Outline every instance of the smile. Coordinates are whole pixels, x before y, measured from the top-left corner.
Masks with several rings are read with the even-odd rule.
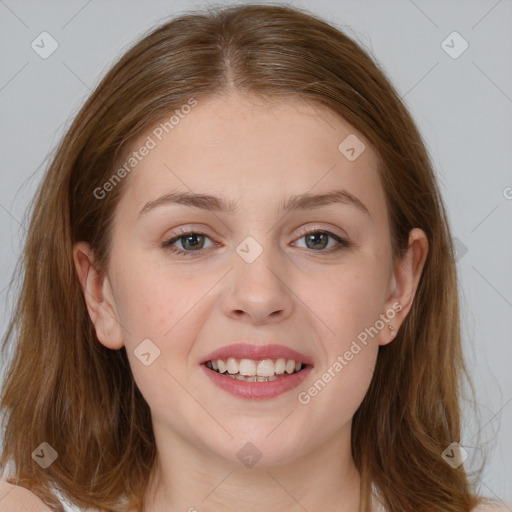
[[[200,367],[208,379],[218,387],[231,395],[244,399],[256,400],[271,399],[289,392],[298,386],[307,378],[313,367],[312,361],[310,357],[280,345],[267,345],[261,346],[249,344],[233,344],[217,350],[204,358],[200,363]]]

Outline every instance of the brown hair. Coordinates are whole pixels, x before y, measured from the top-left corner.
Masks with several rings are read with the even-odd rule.
[[[429,158],[415,124],[387,78],[365,51],[339,30],[305,11],[285,7],[248,5],[224,8],[211,12],[186,13],[160,26],[138,42],[114,65],[86,102],[60,144],[33,203],[23,258],[22,287],[15,312],[3,344],[4,351],[12,337],[18,342],[5,379],[0,405],[5,414],[5,433],[1,463],[15,462],[12,482],[31,489],[56,511],[62,510],[50,486],[55,486],[76,505],[117,512],[132,507],[140,510],[156,454],[149,408],[134,382],[124,348],[116,351],[105,348],[96,338],[73,262],[72,247],[77,240],[91,243],[100,269],[108,264],[109,231],[112,215],[123,189],[123,180],[99,201],[93,192],[110,179],[120,156],[134,138],[193,97],[200,99],[234,89],[272,99],[296,97],[329,109],[349,122],[369,140],[380,157],[380,176],[387,200],[395,262],[404,254],[410,230],[418,226],[428,235],[429,251],[414,303],[394,342],[381,347],[371,385],[352,422],[352,454],[362,477],[362,510],[370,510],[369,499],[372,483],[378,487],[389,512],[469,511],[480,501],[471,489],[463,466],[453,469],[440,456],[449,443],[460,440],[459,390],[465,371],[461,351],[456,271],[446,215]],[[32,460],[31,452],[44,440],[58,451],[58,459],[44,471]]]

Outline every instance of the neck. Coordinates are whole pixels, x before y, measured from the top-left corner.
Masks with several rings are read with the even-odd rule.
[[[251,468],[226,460],[177,438],[167,431],[163,442],[162,430],[155,428],[158,458],[150,479],[144,510],[148,512],[160,512],[172,510],[181,510],[190,512],[244,510],[251,512],[263,510],[270,512],[281,512],[289,510],[321,510],[332,512],[358,512],[360,496],[360,477],[352,459],[350,447],[350,424],[346,430],[307,453],[286,464],[261,467],[257,464]]]

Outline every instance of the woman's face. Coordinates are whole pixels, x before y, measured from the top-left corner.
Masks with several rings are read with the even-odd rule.
[[[379,345],[393,340],[388,325],[398,328],[406,312],[399,303],[410,297],[412,278],[393,270],[389,227],[384,194],[379,180],[377,156],[367,140],[347,123],[327,111],[298,100],[272,103],[232,94],[200,101],[183,115],[167,134],[159,124],[136,140],[129,152],[137,151],[140,158],[128,177],[114,217],[109,266],[103,281],[103,301],[95,321],[99,339],[112,349],[125,345],[134,378],[151,409],[156,438],[238,463],[257,459],[260,466],[289,462],[336,439],[349,439],[351,419],[367,391],[375,365]],[[271,376],[267,383],[229,377],[230,372]],[[305,367],[295,375],[296,366],[291,360]]]

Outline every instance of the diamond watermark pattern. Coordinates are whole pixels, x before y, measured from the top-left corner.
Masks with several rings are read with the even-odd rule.
[[[262,453],[252,442],[248,442],[238,451],[237,455],[238,459],[248,468],[252,468],[262,457]]]
[[[262,253],[263,249],[259,243],[252,237],[248,236],[237,246],[236,251],[239,255],[247,263],[251,263],[255,261]]]
[[[31,457],[44,469],[48,468],[58,457],[58,454],[49,443],[43,442],[32,452]]]
[[[339,144],[338,148],[341,153],[350,161],[354,161],[363,153],[366,148],[365,144],[354,134],[350,134]]]
[[[468,453],[459,443],[453,442],[442,452],[442,457],[452,468],[456,468],[462,464],[468,457]]]
[[[32,41],[31,46],[32,48],[41,58],[46,59],[50,57],[57,49],[59,45],[57,41],[47,32],[43,31]]]
[[[457,262],[464,257],[467,252],[468,252],[468,248],[461,240],[456,237],[453,237],[452,241],[455,253],[455,261]]]
[[[160,349],[149,339],[145,339],[134,349],[134,354],[144,366],[150,366],[160,355]]]
[[[467,49],[469,45],[467,41],[463,38],[461,34],[453,30],[441,43],[441,47],[452,59],[456,59],[462,55]]]

